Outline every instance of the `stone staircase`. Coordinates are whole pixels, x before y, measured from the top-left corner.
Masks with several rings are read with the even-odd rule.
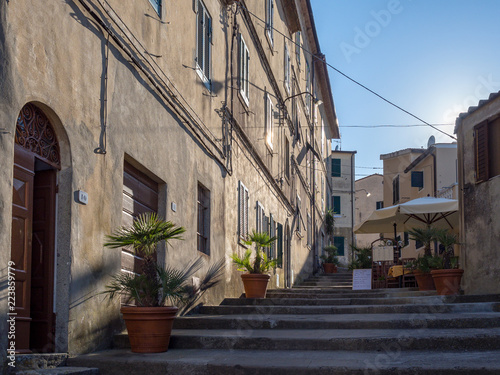
[[[300,284],[295,286],[295,288],[330,288],[338,290],[352,290],[352,272],[344,268],[339,268],[337,273],[329,274],[319,274],[311,277]]]
[[[413,289],[381,289],[366,291],[352,291],[343,287],[311,285],[285,290],[269,290],[266,299],[227,298],[220,305],[202,307],[199,314],[176,319],[169,352],[145,355],[130,353],[127,334],[116,335],[115,349],[70,359],[68,363],[75,366],[85,365],[99,368],[102,374],[193,374],[197,375],[248,374],[342,374],[418,375],[423,374],[500,374],[500,295],[458,296],[448,297],[435,295],[435,292],[419,292]],[[324,283],[324,277],[310,282]]]

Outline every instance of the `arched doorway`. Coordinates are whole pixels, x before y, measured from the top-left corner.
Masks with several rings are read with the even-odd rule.
[[[42,110],[30,102],[23,107],[17,119],[15,139],[13,185],[11,259],[14,263],[16,283],[16,351],[20,353],[39,352],[53,352],[55,332],[54,295],[55,227],[57,182],[57,172],[60,168],[60,156],[59,145],[53,128],[49,120]]]

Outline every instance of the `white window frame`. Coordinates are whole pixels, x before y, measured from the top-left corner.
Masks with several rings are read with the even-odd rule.
[[[265,134],[266,144],[269,148],[272,153],[273,149],[273,106],[270,95],[266,92],[265,119]]]
[[[239,84],[240,94],[248,107],[249,104],[249,59],[250,59],[249,55],[249,51],[245,41],[241,33],[240,36],[240,40],[239,63]]]
[[[202,0],[196,0],[197,7],[196,18],[196,71],[208,90],[211,90],[211,55],[212,33],[212,18]],[[200,39],[203,45],[203,48],[200,57]],[[203,18],[200,24],[200,16]],[[200,31],[202,34],[200,37]]]
[[[239,238],[243,240],[247,240],[248,232],[248,210],[249,194],[248,190],[243,183],[239,180],[238,195],[238,232]]]
[[[272,47],[274,43],[273,39],[274,19],[273,21],[274,15],[274,0],[265,0],[266,2],[266,23],[265,27],[266,31],[266,35],[271,45]]]
[[[287,44],[285,42],[284,62],[284,81],[286,90],[288,94],[290,94],[291,84],[291,60]]]

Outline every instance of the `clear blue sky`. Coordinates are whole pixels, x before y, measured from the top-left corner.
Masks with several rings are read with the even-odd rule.
[[[500,0],[311,0],[321,49],[329,64],[391,101],[431,124],[453,124],[449,126],[438,126],[442,130],[453,135],[454,124],[458,114],[500,89]],[[407,148],[426,147],[429,136],[434,135],[437,142],[450,142],[454,140],[429,127],[353,128],[348,126],[407,125],[421,124],[419,121],[395,108],[330,69],[329,73],[341,132],[340,149],[348,151],[356,150],[356,179],[381,171],[382,163],[379,155]]]

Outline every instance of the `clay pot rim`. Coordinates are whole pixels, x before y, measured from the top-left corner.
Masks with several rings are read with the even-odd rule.
[[[460,274],[464,273],[464,270],[462,269],[434,269],[436,270],[431,270],[430,274],[434,275],[447,274],[447,273],[452,274]]]
[[[266,274],[248,273],[244,273],[246,274],[241,274],[241,277],[244,278],[264,278],[269,279],[270,277],[270,275]]]
[[[179,310],[176,306],[163,306],[149,307],[130,305],[123,305],[120,309],[121,312],[139,312],[147,314],[148,313],[175,313]]]

